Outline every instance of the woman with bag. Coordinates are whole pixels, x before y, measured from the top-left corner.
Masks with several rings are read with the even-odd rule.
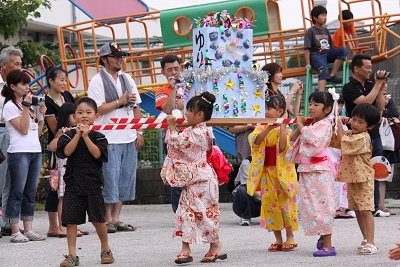
[[[400,163],[400,153],[398,149],[393,151],[389,150],[383,150],[383,156],[388,160],[391,165],[392,169],[392,173],[391,173],[389,178],[385,181],[380,181],[380,185],[379,188],[380,194],[379,209],[385,212],[390,212],[391,215],[395,215],[395,213],[392,213],[389,209],[385,208],[385,198],[386,186],[387,182],[392,182],[393,178],[394,170],[394,163]],[[400,123],[399,116],[396,106],[393,100],[386,92],[387,88],[387,84],[385,84],[384,92],[385,96],[385,107],[382,114],[382,118],[387,120],[389,124],[394,123]],[[385,138],[385,137],[381,135],[381,138]]]

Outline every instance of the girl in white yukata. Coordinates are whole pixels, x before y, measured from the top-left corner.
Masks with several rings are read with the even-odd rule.
[[[315,120],[309,126],[305,126],[303,117],[297,117],[297,129],[291,134],[291,141],[296,141],[287,152],[287,156],[288,160],[294,163],[300,163],[298,167],[299,177],[299,192],[298,196],[300,213],[306,236],[314,236],[321,235],[320,239],[317,243],[317,251],[312,254],[316,257],[331,256],[336,256],[336,251],[331,242],[332,231],[335,214],[335,194],[334,181],[335,169],[331,160],[327,152],[327,148],[331,140],[332,134],[332,126],[331,119],[327,118],[333,108],[334,101],[332,95],[327,92],[313,92],[309,97],[309,106],[308,108],[309,116]]]
[[[219,239],[219,216],[220,212],[218,200],[219,196],[218,180],[215,172],[211,166],[207,162],[207,151],[211,150],[212,146],[212,140],[206,126],[206,121],[210,120],[213,112],[213,105],[216,99],[215,96],[207,92],[203,92],[201,95],[191,98],[186,105],[186,119],[189,126],[179,134],[176,128],[176,118],[170,114],[166,118],[170,132],[170,137],[168,141],[168,153],[160,173],[164,183],[174,187],[181,187],[183,188],[178,207],[175,214],[176,228],[173,234],[173,238],[182,237],[182,249],[175,259],[176,264],[192,262],[190,244],[197,244],[210,243],[210,248],[201,261],[204,262],[213,262],[219,259],[223,260],[227,258],[227,254],[219,254],[222,245]]]

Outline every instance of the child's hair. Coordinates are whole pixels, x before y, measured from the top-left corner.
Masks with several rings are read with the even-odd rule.
[[[363,65],[363,60],[371,60],[371,57],[369,55],[363,54],[357,54],[352,58],[351,69],[354,74],[354,68],[356,67],[361,68]]]
[[[320,103],[324,105],[324,109],[330,107],[331,107],[331,111],[332,113],[334,101],[332,96],[329,92],[325,92],[315,91],[309,95],[309,102],[313,101],[316,103]],[[327,115],[330,114],[329,112]]]
[[[6,80],[7,81],[3,88],[1,93],[4,98],[5,96],[5,100],[4,103],[6,103],[10,100],[12,100],[15,104],[16,102],[16,97],[14,92],[11,88],[11,85],[17,86],[20,83],[24,84],[24,85],[29,83],[30,82],[30,78],[27,73],[20,71],[22,70],[13,70],[7,75]]]
[[[162,70],[163,69],[164,69],[166,63],[174,63],[176,60],[180,66],[181,62],[179,58],[175,55],[167,55],[163,57],[160,62]]]
[[[64,127],[71,127],[71,125],[69,125],[69,118],[71,114],[74,114],[74,104],[70,103],[66,102],[68,103],[65,103],[60,107],[57,120],[57,129],[60,129]]]
[[[273,62],[271,63],[266,64],[262,67],[262,71],[267,71],[269,74],[269,81],[267,84],[268,89],[272,90],[272,86],[271,81],[275,75],[279,72],[282,72],[282,67],[277,63]],[[278,93],[280,94],[280,92],[278,89]]]
[[[319,6],[315,6],[311,11],[311,16],[313,24],[315,24],[316,20],[313,18],[317,18],[319,15],[323,14],[327,14],[327,11],[325,7],[320,5]]]
[[[89,106],[93,108],[96,114],[98,112],[97,110],[97,106],[96,102],[92,99],[88,97],[82,97],[78,99],[74,104],[74,113],[76,112],[77,108],[81,103],[85,103]]]
[[[380,119],[380,113],[378,109],[374,106],[368,103],[359,103],[353,110],[351,116],[353,117],[357,117],[364,120],[367,124],[369,128],[369,126],[374,126],[379,123]]]
[[[66,76],[67,78],[68,74],[67,71],[59,67],[53,66],[52,66],[46,69],[46,81],[49,88],[50,88],[50,79],[52,79],[54,81],[57,77],[59,73],[64,73]]]
[[[354,19],[353,18],[353,13],[349,10],[342,10],[342,15],[343,21],[346,20]],[[338,16],[338,20],[340,21],[340,13]]]
[[[286,109],[286,102],[284,98],[282,96],[278,95],[276,96],[271,96],[266,99],[266,106],[270,108],[279,109],[283,109],[283,111],[284,111],[282,115],[285,113]]]
[[[339,98],[337,102],[339,103],[337,104],[345,104],[345,102],[342,94],[340,94]]]
[[[204,113],[204,117],[205,121],[207,121],[211,119],[215,101],[216,101],[216,97],[212,94],[208,92],[204,92],[199,95],[200,96],[195,96],[190,99],[187,103],[186,105],[186,109],[195,113],[202,111]]]

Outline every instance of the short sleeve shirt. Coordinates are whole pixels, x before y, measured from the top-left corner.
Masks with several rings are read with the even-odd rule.
[[[313,26],[308,29],[307,29],[304,41],[304,45],[305,49],[309,49],[310,51],[310,56],[312,57],[324,54],[325,53],[330,49],[333,49],[333,43],[329,32],[326,28],[320,29],[319,29],[314,26]]]
[[[74,152],[68,157],[65,173],[63,177],[67,187],[78,195],[87,195],[93,192],[97,192],[103,188],[104,180],[102,172],[102,168],[103,162],[108,162],[108,154],[107,149],[108,143],[106,138],[102,133],[95,131],[90,131],[89,136],[90,140],[101,150],[101,156],[96,160],[90,152],[83,138],[81,137]],[[72,140],[76,133],[76,129],[74,129],[67,132],[59,138],[56,153],[59,158],[66,158],[64,151],[64,147]]]
[[[342,33],[342,29],[339,27],[336,31],[332,36],[332,41],[334,45],[334,48],[342,47],[343,45]],[[355,28],[353,24],[352,27],[351,27],[345,31],[345,34],[350,35],[353,33],[355,33]]]

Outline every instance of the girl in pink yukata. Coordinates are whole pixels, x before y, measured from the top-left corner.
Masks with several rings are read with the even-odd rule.
[[[287,156],[288,160],[294,163],[300,163],[298,167],[299,177],[299,186],[298,203],[301,217],[306,236],[321,236],[317,243],[317,251],[312,254],[316,257],[335,256],[336,251],[331,242],[332,231],[335,214],[335,199],[334,176],[335,169],[326,150],[331,140],[332,134],[332,121],[326,117],[332,112],[334,101],[332,95],[327,92],[313,92],[309,97],[309,106],[308,108],[309,116],[315,120],[308,126],[304,126],[304,117],[297,117],[297,129],[291,134],[291,141],[295,141],[287,152]]]
[[[212,150],[212,140],[206,126],[206,121],[210,120],[213,112],[213,105],[216,99],[215,96],[208,92],[203,92],[201,95],[191,98],[186,105],[186,119],[189,126],[179,134],[176,128],[176,118],[170,114],[166,118],[170,132],[170,137],[167,145],[168,153],[163,165],[161,172],[161,176],[165,184],[168,184],[173,187],[182,187],[182,193],[179,201],[179,205],[175,215],[176,224],[176,228],[173,234],[173,238],[182,237],[182,249],[175,259],[176,264],[192,262],[192,260],[190,244],[197,244],[210,243],[210,248],[201,261],[202,262],[214,262],[218,259],[223,260],[227,258],[227,254],[219,254],[222,245],[219,239],[219,217],[220,211],[218,202],[219,198],[218,180],[215,172],[211,165],[207,163],[207,151]]]

